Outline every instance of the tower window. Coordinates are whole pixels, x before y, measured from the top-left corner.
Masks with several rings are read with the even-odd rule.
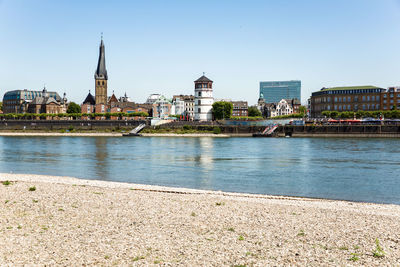
[[[97,84],[100,85],[100,81],[98,81]]]
[[[102,83],[103,87],[105,83],[104,84],[104,80]]]

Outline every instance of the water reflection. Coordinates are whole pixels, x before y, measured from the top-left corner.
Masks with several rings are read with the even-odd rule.
[[[400,170],[400,150],[397,139],[355,139],[263,138],[259,139],[251,138],[117,138],[99,137],[95,138],[65,137],[0,137],[0,171],[5,172],[30,173],[73,176],[83,178],[206,189],[242,192],[332,198],[376,202],[400,203],[400,183],[397,175]]]

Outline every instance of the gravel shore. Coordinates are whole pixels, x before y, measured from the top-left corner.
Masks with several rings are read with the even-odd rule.
[[[400,266],[400,206],[275,196],[240,194],[87,180],[73,178],[32,175],[0,174],[0,226],[0,265],[81,265],[176,266],[369,266]],[[376,239],[381,249],[377,249]]]

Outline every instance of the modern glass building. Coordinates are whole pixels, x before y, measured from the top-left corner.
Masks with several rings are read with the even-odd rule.
[[[260,82],[260,98],[264,99],[265,103],[277,103],[283,99],[292,99],[297,98],[295,99],[301,100],[301,80],[291,80],[289,81],[274,81]]]

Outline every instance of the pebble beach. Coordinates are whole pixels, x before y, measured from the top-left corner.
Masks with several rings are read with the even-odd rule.
[[[21,174],[0,174],[0,265],[35,265],[143,266],[400,266],[400,206],[315,199],[232,193],[110,182],[62,177]]]

